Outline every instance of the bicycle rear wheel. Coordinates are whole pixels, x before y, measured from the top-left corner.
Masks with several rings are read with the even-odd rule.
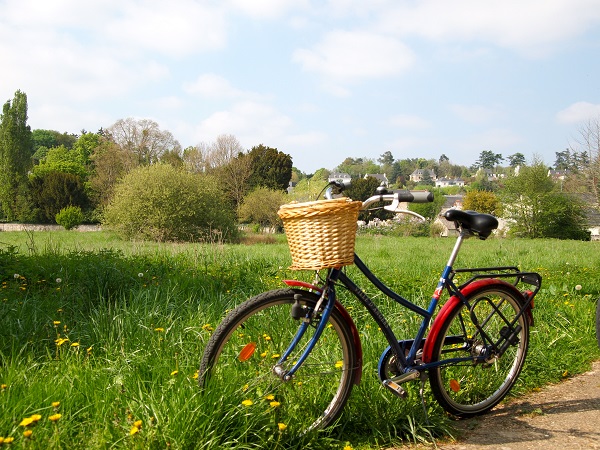
[[[512,289],[500,284],[486,286],[473,292],[467,296],[471,311],[462,303],[458,303],[443,324],[433,348],[432,362],[455,358],[470,358],[470,360],[440,366],[430,371],[430,382],[433,393],[439,403],[447,412],[462,418],[484,413],[488,411],[501,401],[514,385],[521,370],[528,350],[529,330],[527,318],[523,315],[513,324],[520,310],[521,300]],[[501,356],[490,344],[500,347],[508,341],[508,347]],[[483,330],[478,330],[473,321],[473,314]],[[476,358],[487,354],[485,361]]]
[[[199,382],[205,394],[214,396],[214,420],[228,420],[238,429],[261,431],[283,427],[290,433],[300,434],[329,425],[339,416],[351,392],[359,362],[356,350],[353,344],[352,329],[338,310],[334,308],[326,328],[308,358],[290,381],[284,381],[274,373],[273,368],[292,341],[302,321],[292,318],[291,311],[295,295],[300,294],[299,302],[304,311],[314,308],[319,297],[306,291],[291,289],[282,289],[264,293],[247,301],[231,312],[217,328],[209,340],[202,359],[199,374]],[[283,369],[288,371],[298,359],[313,334],[320,319],[318,314],[294,351],[284,364]],[[238,427],[240,421],[244,426]]]

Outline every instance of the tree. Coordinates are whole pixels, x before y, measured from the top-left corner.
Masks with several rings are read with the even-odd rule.
[[[42,177],[49,173],[54,172],[70,173],[78,176],[83,180],[87,179],[88,173],[88,168],[83,163],[83,159],[80,154],[61,145],[50,149],[46,152],[46,156],[41,159],[38,164],[32,168],[32,174],[35,176]]]
[[[282,228],[282,223],[277,213],[280,206],[286,202],[287,194],[280,190],[274,190],[264,187],[260,187],[249,193],[244,199],[239,210],[239,217],[242,222],[255,223],[267,227]]]
[[[85,190],[85,186],[81,177],[73,173],[55,172],[47,172],[40,175],[32,176],[30,180],[30,189],[33,206],[38,213],[38,219],[46,223],[54,223],[57,214],[64,208],[70,206],[75,206],[79,207],[83,210],[89,209],[89,200]]]
[[[495,193],[487,190],[470,190],[463,198],[463,208],[466,210],[472,210],[483,213],[498,215],[501,211],[501,203]]]
[[[30,128],[27,124],[27,95],[19,90],[14,93],[13,101],[8,101],[4,104],[2,113],[0,117],[0,206],[5,218],[12,221],[19,216],[20,204],[26,201],[27,179],[27,173],[31,166],[31,158],[33,151]]]
[[[378,162],[382,165],[387,166],[391,166],[394,162],[394,158],[391,152],[387,151],[382,154],[378,160]]]
[[[576,141],[580,149],[581,156],[577,159],[583,164],[582,170],[588,190],[593,194],[596,205],[600,204],[600,116],[599,116],[582,124],[579,130],[579,136]]]
[[[585,228],[585,216],[582,203],[576,199],[560,192],[553,180],[547,174],[547,167],[542,161],[536,161],[533,165],[522,168],[517,176],[513,176],[506,179],[500,195],[504,203],[504,216],[510,223],[510,233],[516,236],[534,238],[584,239],[588,235]]]
[[[478,168],[489,169],[493,169],[497,165],[504,159],[501,154],[497,154],[489,150],[485,150],[480,153],[479,159],[475,162],[474,167]]]
[[[354,200],[358,200],[363,201],[376,194],[376,190],[380,184],[379,180],[373,177],[366,177],[353,180],[351,186],[344,191],[344,195],[345,195]],[[388,211],[383,209],[374,209],[385,205],[382,203],[376,203],[372,205],[372,211],[361,211],[359,214],[359,220],[369,221],[375,218],[385,220],[393,217],[394,213]]]
[[[141,166],[130,172],[116,185],[114,195],[105,211],[103,224],[107,227],[130,239],[136,238],[160,241],[229,241],[237,235],[234,211],[224,194],[217,179],[211,175],[190,173],[167,164],[160,164]]]
[[[525,161],[525,156],[521,153],[518,152],[516,153],[507,157],[509,165],[509,166],[514,168],[516,167],[525,165],[526,159]]]
[[[151,120],[147,119],[136,120],[132,118],[128,118],[119,120],[105,131],[107,137],[126,151],[130,152],[136,156],[140,165],[146,165],[157,163],[162,155],[168,151],[181,153],[181,147],[179,143],[169,131],[162,131],[157,123]]]
[[[289,185],[292,171],[292,160],[291,156],[279,151],[275,148],[267,147],[261,144],[252,148],[248,154],[251,161],[252,173],[249,180],[249,187],[254,188],[261,186],[276,190],[281,190],[285,191]]]

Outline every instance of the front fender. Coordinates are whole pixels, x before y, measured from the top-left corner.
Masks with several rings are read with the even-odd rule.
[[[432,359],[434,345],[441,331],[441,327],[456,308],[460,307],[462,303],[458,296],[454,295],[445,303],[435,318],[424,344],[422,361],[425,363],[430,363]],[[476,290],[489,285],[501,284],[510,290],[513,290],[516,298],[523,298],[523,294],[513,285],[505,281],[494,278],[485,278],[473,282],[464,287],[461,291],[462,295],[466,297]],[[531,305],[527,312],[527,317],[530,323],[532,323]]]

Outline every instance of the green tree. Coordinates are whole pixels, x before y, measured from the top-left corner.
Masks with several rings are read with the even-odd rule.
[[[501,203],[495,193],[487,190],[477,190],[471,189],[463,198],[463,208],[466,210],[470,210],[495,215],[501,214]]]
[[[510,223],[510,233],[517,236],[535,238],[584,239],[589,235],[586,231],[585,215],[583,204],[574,198],[562,193],[552,179],[548,177],[547,166],[540,161],[536,161],[533,165],[522,168],[517,176],[507,178],[502,189],[499,193],[504,203],[504,216]]]
[[[376,190],[380,184],[379,180],[373,177],[354,179],[351,184],[344,192],[345,195],[354,200],[358,200],[363,201],[376,194]],[[384,206],[384,204],[374,203],[371,211],[361,211],[359,214],[359,220],[369,221],[375,218],[386,220],[394,216],[394,213],[388,211],[383,209],[376,209]]]
[[[54,172],[70,173],[78,176],[83,180],[87,179],[88,174],[88,170],[81,157],[76,151],[68,149],[62,145],[48,150],[45,157],[39,161],[39,164],[35,165],[32,170],[33,176],[42,177],[49,173]]]
[[[0,204],[4,217],[9,220],[14,220],[19,217],[20,204],[26,203],[27,187],[27,173],[31,166],[31,158],[33,151],[30,128],[27,124],[27,98],[26,94],[18,90],[14,95],[13,101],[8,101],[4,104],[0,120]]]
[[[45,223],[54,223],[56,215],[60,210],[68,206],[75,206],[79,207],[83,210],[89,209],[89,201],[82,178],[76,174],[61,172],[47,172],[39,175],[35,175],[30,178],[30,189],[33,206],[38,213],[38,219]]]
[[[485,150],[480,153],[479,159],[475,162],[474,166],[475,168],[492,169],[497,165],[504,159],[501,154],[497,154],[489,150]]]
[[[267,147],[261,144],[252,148],[248,154],[251,161],[252,173],[249,179],[249,186],[252,188],[263,186],[275,190],[280,190],[285,191],[289,185],[292,172],[292,160],[291,156],[279,151],[275,148]]]
[[[265,187],[260,187],[249,193],[244,199],[239,210],[239,217],[242,222],[258,224],[262,226],[269,227],[281,228],[282,224],[281,220],[277,214],[279,207],[287,201],[287,195],[283,191],[270,189]]]
[[[431,190],[434,194],[434,198],[433,202],[423,203],[409,203],[409,210],[413,211],[421,215],[427,219],[427,220],[432,221],[438,216],[445,201],[445,198],[441,190],[439,188]]]
[[[225,196],[217,179],[211,175],[190,173],[182,169],[165,164],[156,164],[149,166],[141,166],[128,173],[115,187],[114,195],[105,210],[103,223],[108,228],[114,230],[125,237],[161,241],[227,241],[236,237],[235,211]]]
[[[516,153],[507,157],[508,161],[510,167],[516,167],[525,165],[526,162],[525,157],[522,153],[516,152],[518,153]]]

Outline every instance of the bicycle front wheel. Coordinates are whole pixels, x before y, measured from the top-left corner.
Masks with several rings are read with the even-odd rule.
[[[302,321],[291,317],[292,304],[298,301],[305,316],[306,311],[313,309],[319,297],[309,292],[292,289],[282,289],[263,293],[247,301],[231,312],[217,328],[209,340],[202,359],[199,375],[199,382],[206,395],[214,396],[214,419],[230,421],[238,429],[252,430],[258,432],[284,428],[291,433],[300,434],[329,425],[339,416],[351,392],[359,362],[352,336],[352,329],[338,310],[334,308],[325,329],[309,356],[290,381],[285,381],[274,372],[274,366],[292,342]],[[293,352],[282,365],[286,372],[295,364],[312,336],[321,317],[317,314]]]
[[[488,411],[501,401],[514,385],[521,370],[527,353],[529,337],[529,325],[526,316],[522,315],[515,321],[521,308],[521,301],[513,290],[505,286],[500,284],[486,286],[471,293],[466,297],[471,309],[459,302],[443,324],[433,348],[432,362],[460,358],[469,358],[465,361],[445,364],[430,370],[430,382],[433,393],[439,403],[447,412],[462,418],[484,413]],[[503,346],[507,347],[503,353],[498,350]],[[474,325],[474,320],[479,323],[480,329]]]

